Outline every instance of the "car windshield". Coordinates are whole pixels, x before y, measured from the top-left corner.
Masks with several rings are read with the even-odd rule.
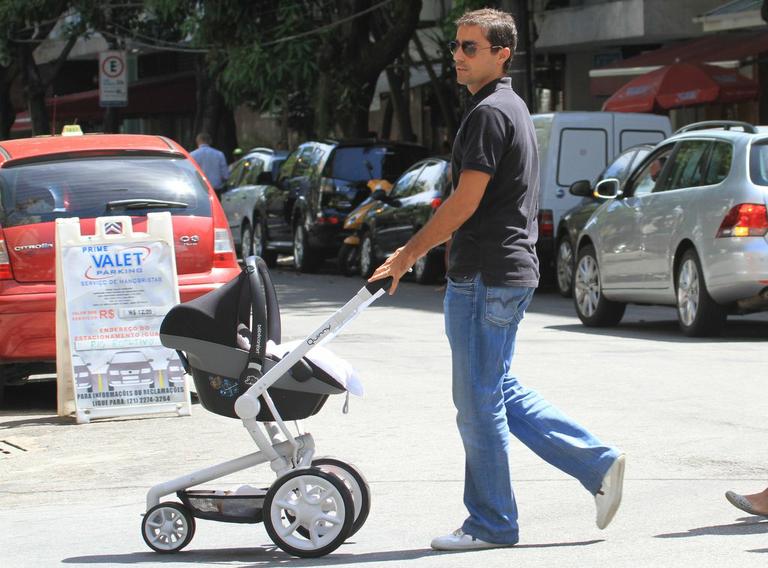
[[[362,146],[360,147],[342,147],[335,150],[332,161],[326,168],[327,176],[347,181],[358,182],[373,179],[386,179],[393,182],[413,163],[427,156],[427,149],[416,146],[412,147],[404,146]]]
[[[109,363],[117,364],[122,363],[137,363],[141,362],[143,363],[147,362],[147,360],[143,353],[139,351],[129,351],[125,352],[119,352],[114,355]]]
[[[66,159],[0,168],[0,225],[6,227],[51,221],[63,217],[90,218],[114,214],[143,215],[151,211],[169,211],[174,215],[211,216],[209,196],[205,184],[190,161],[178,158],[110,156]]]
[[[750,173],[753,183],[764,186],[768,186],[768,140],[753,145],[751,150],[750,165]]]

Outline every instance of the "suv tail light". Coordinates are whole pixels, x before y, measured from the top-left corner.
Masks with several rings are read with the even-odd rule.
[[[3,231],[0,228],[0,280],[8,280],[13,279],[13,274],[11,269],[10,260],[5,243]]]
[[[237,264],[234,245],[231,234],[228,228],[214,228],[214,267],[219,268],[229,268]]]
[[[728,213],[723,220],[716,236],[718,238],[731,237],[764,236],[768,231],[768,213],[765,205],[745,203],[734,206]]]
[[[552,210],[545,209],[539,211],[538,218],[539,237],[553,237],[554,231],[553,213]]]

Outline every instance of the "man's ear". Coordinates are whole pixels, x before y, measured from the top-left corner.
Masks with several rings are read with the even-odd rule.
[[[503,67],[506,61],[509,60],[511,61],[513,56],[512,55],[511,49],[508,47],[503,47],[500,51],[499,53],[508,56],[504,59],[502,63],[502,67]]]

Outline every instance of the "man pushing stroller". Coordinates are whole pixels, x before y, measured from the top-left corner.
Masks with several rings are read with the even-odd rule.
[[[520,384],[511,369],[518,326],[538,284],[539,270],[535,249],[538,231],[539,164],[534,127],[525,104],[512,89],[508,73],[517,42],[516,25],[511,15],[497,10],[485,9],[465,13],[457,22],[456,40],[450,43],[459,84],[465,85],[472,96],[455,139],[452,154],[454,191],[432,218],[405,246],[399,249],[376,270],[370,280],[393,277],[390,294],[395,293],[400,278],[431,248],[453,237],[447,273],[448,282],[444,303],[446,332],[452,352],[453,401],[457,409],[457,423],[466,453],[464,502],[469,514],[459,529],[430,543],[437,550],[465,550],[511,546],[519,542],[518,515],[510,474],[508,449],[510,432],[543,459],[577,479],[596,498],[596,525],[602,529],[610,523],[621,503],[625,458],[618,449],[604,444],[533,391]]]

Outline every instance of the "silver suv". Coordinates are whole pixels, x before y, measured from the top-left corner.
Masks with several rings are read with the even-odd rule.
[[[735,121],[714,121],[689,125],[658,145],[634,172],[622,188],[617,179],[604,179],[595,186],[595,193],[607,200],[591,217],[579,235],[574,290],[575,308],[582,322],[588,326],[610,326],[619,324],[627,303],[655,304],[676,306],[681,329],[688,336],[718,335],[728,314],[742,314],[768,310],[768,128]]]

